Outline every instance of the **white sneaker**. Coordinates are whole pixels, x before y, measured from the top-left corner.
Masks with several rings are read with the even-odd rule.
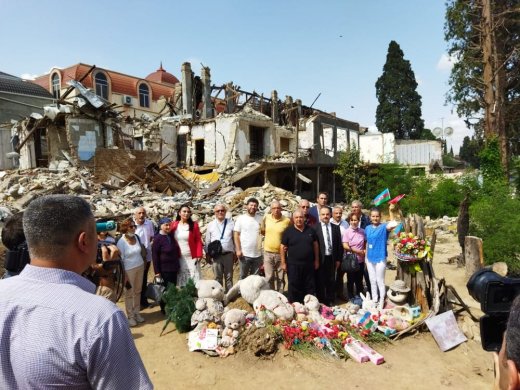
[[[129,318],[128,321],[130,327],[134,327],[137,326],[137,323],[135,319],[133,318]]]
[[[145,322],[145,320],[140,314],[136,314],[135,317],[135,319],[137,323],[141,323]]]

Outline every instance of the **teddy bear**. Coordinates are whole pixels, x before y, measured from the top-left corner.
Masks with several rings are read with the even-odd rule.
[[[308,310],[304,305],[298,302],[293,302],[292,304],[294,308],[295,314],[295,319],[298,321],[305,321],[307,320]]]
[[[224,312],[222,316],[222,321],[225,327],[222,333],[222,336],[220,344],[223,347],[229,347],[235,345],[237,341],[239,334],[246,322],[246,317],[247,313],[245,310],[235,309],[231,309]]]
[[[294,316],[294,307],[289,303],[287,298],[282,294],[273,290],[261,290],[258,296],[253,303],[253,307],[257,316],[257,326],[261,326],[270,323],[274,322],[277,318],[283,320],[292,320]]]
[[[228,292],[225,298],[225,304],[226,304],[234,300],[240,294],[249,304],[253,304],[253,303],[258,297],[261,291],[269,289],[269,284],[263,276],[257,275],[251,275],[238,281]]]
[[[196,309],[191,318],[191,325],[199,327],[199,325],[212,322],[218,324],[220,323],[222,315],[224,311],[223,298],[224,300],[224,290],[221,284],[214,280],[199,280],[196,284],[198,298],[194,305]]]
[[[321,323],[325,322],[323,318],[320,313],[320,304],[318,300],[315,296],[309,294],[304,297],[304,305],[308,312],[308,319],[310,322],[314,322]]]

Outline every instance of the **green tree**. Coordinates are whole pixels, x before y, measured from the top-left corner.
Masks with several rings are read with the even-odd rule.
[[[364,165],[360,156],[360,151],[355,147],[345,152],[340,152],[338,158],[336,169],[334,170],[334,174],[340,176],[343,189],[346,201],[350,202],[356,199],[360,199],[367,194],[367,186],[368,168]]]
[[[384,133],[394,132],[396,139],[419,139],[424,129],[424,122],[422,119],[421,104],[421,98],[417,91],[417,82],[409,61],[404,59],[404,54],[397,42],[391,41],[389,46],[385,64],[383,68],[383,72],[375,84],[376,88],[376,95],[379,103],[376,112],[376,125],[379,130]]]
[[[474,168],[478,169],[480,166],[480,161],[479,154],[482,148],[482,142],[475,137],[470,138],[469,136],[465,136],[462,144],[459,150],[459,158],[471,165]]]
[[[424,140],[436,140],[437,138],[432,132],[430,129],[424,128],[423,131],[421,131],[419,138],[419,139]]]
[[[498,137],[500,149],[501,164],[507,173],[509,151],[518,156],[520,149],[520,70],[518,53],[520,49],[520,0],[447,0],[445,31],[445,37],[448,42],[448,53],[455,59],[450,78],[450,89],[447,100],[457,105],[457,112],[469,125],[474,127],[478,138],[484,137],[488,139]]]

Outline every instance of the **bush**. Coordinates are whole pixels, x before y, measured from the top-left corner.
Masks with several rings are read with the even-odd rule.
[[[520,213],[517,212],[520,208],[520,201],[517,197],[513,197],[508,187],[496,185],[495,193],[491,195],[486,194],[475,200],[470,207],[470,234],[482,238],[483,242],[484,260],[486,264],[492,264],[496,262],[502,261],[508,264],[509,272],[518,273],[520,269]]]
[[[461,183],[449,178],[441,177],[433,179],[432,177],[425,177],[416,181],[411,193],[407,198],[407,202],[404,202],[406,211],[424,216],[427,215],[433,218],[441,217],[445,215],[450,216],[457,216],[459,206],[465,194],[465,188]]]

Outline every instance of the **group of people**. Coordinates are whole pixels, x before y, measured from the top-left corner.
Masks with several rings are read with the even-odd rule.
[[[165,217],[159,221],[159,231],[145,247],[137,237],[138,225],[145,229],[146,212],[138,208],[133,218],[122,225],[123,236],[116,243],[104,234],[97,236],[95,220],[88,203],[80,197],[64,195],[49,195],[33,200],[23,214],[18,214],[7,220],[1,235],[2,242],[13,257],[7,263],[9,276],[0,282],[0,388],[79,388],[149,389],[153,387],[136,347],[123,312],[110,300],[94,294],[97,286],[82,276],[96,260],[100,239],[107,243],[102,255],[103,260],[110,261],[121,255],[136,258],[138,242],[142,264],[151,254],[156,272],[172,284],[184,280],[182,273],[197,272],[197,262],[202,256],[202,240],[194,222],[189,223],[189,206],[175,222]],[[267,275],[272,275],[274,285],[283,288],[283,276],[279,271],[288,271],[289,293],[293,300],[299,300],[302,293],[312,292],[320,282],[326,281],[324,296],[329,296],[332,270],[337,266],[339,235],[343,248],[356,254],[360,262],[366,262],[373,293],[380,289],[381,264],[385,261],[384,245],[389,227],[381,222],[379,210],[371,210],[369,225],[359,203],[352,204],[348,227],[336,219],[336,209],[331,210],[324,204],[318,205],[318,217],[313,226],[307,200],[293,214],[292,223],[282,216],[280,202],[272,201],[271,214],[260,220],[256,218],[257,202],[251,198],[246,217],[238,226],[225,217],[226,206],[218,205],[214,208],[216,216],[206,234],[206,243],[219,239],[223,245],[219,262],[213,262],[216,277],[225,278],[226,286],[233,284],[227,272],[237,252],[241,260],[241,275],[253,271],[259,263],[258,241],[252,241],[254,228],[246,222],[258,221],[258,233],[264,235],[264,265]],[[501,350],[495,357],[495,389],[520,389],[520,296],[513,301]],[[149,265],[139,264],[133,275],[127,276],[135,285],[135,297],[140,297],[140,276]],[[363,270],[351,280],[358,292]],[[178,262],[170,263],[168,253],[177,258]],[[279,261],[275,252],[280,237]],[[30,264],[23,254],[27,249],[30,256]],[[322,267],[323,275],[315,272]]]

